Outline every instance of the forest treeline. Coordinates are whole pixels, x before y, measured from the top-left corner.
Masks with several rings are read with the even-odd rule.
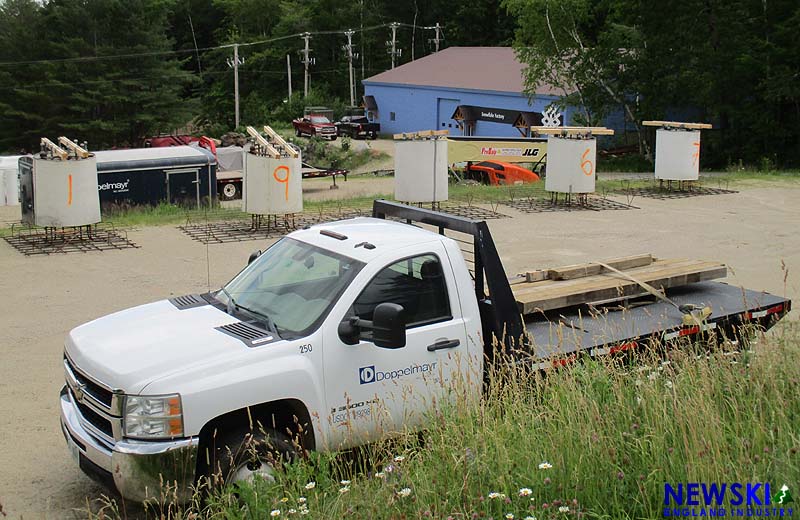
[[[539,83],[556,84],[566,93],[562,103],[583,107],[579,112],[586,123],[595,125],[610,113],[623,110],[646,153],[653,135],[636,126],[642,119],[690,118],[714,123],[715,129],[704,134],[706,166],[719,167],[737,163],[796,167],[800,162],[800,9],[796,0],[685,0],[677,3],[652,0],[483,0],[461,1],[319,0],[0,0],[0,151],[34,150],[41,136],[67,135],[89,143],[92,148],[139,145],[144,137],[190,126],[215,136],[234,127],[232,44],[239,44],[240,108],[243,125],[290,119],[306,104],[344,105],[350,102],[345,30],[352,29],[357,101],[363,92],[359,81],[390,68],[391,23],[397,22],[398,64],[433,53],[436,23],[443,25],[441,46],[515,46],[527,66],[526,81],[531,92]],[[311,93],[303,100],[302,37],[303,32],[311,32]],[[288,99],[287,54],[291,62],[293,97]],[[475,63],[474,74],[481,74],[481,63]]]

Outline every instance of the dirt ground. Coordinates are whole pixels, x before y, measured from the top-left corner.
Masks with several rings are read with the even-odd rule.
[[[128,234],[140,249],[54,256],[24,257],[0,239],[0,292],[3,296],[0,347],[0,505],[10,518],[75,518],[77,511],[104,491],[82,474],[65,449],[58,418],[58,393],[63,383],[62,352],[63,340],[68,331],[79,324],[121,309],[167,297],[218,288],[243,267],[251,251],[267,246],[268,242],[246,242],[207,246],[191,240],[173,225],[132,230]],[[592,212],[566,212],[526,215],[500,205],[499,211],[514,218],[489,221],[508,274],[524,270],[646,252],[662,257],[689,257],[725,261],[731,268],[729,282],[796,298],[800,293],[800,183],[749,187],[736,194],[663,201],[639,198],[634,201],[639,210]],[[18,218],[18,207],[0,207],[0,223]],[[369,193],[369,179],[352,185]],[[312,190],[328,190],[323,183],[308,186]],[[386,191],[387,180],[380,178],[378,191]],[[789,273],[785,284],[783,264]]]

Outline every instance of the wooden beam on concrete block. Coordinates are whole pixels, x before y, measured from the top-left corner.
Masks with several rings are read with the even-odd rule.
[[[690,129],[711,129],[713,128],[711,124],[703,123],[677,122],[669,121],[664,121],[648,120],[646,121],[642,121],[642,126],[669,127],[675,128]]]

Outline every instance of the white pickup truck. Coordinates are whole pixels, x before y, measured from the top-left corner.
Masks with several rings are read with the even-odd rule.
[[[765,293],[745,290],[716,282],[696,283],[671,294],[673,303],[702,301],[716,309],[700,328],[682,323],[681,311],[663,301],[607,309],[594,319],[583,304],[532,317],[521,316],[486,223],[376,200],[372,217],[318,225],[291,233],[262,253],[252,255],[248,266],[218,292],[172,298],[118,312],[77,327],[67,336],[64,355],[66,383],[60,394],[62,429],[68,445],[83,471],[118,490],[124,498],[142,501],[159,493],[161,482],[175,484],[183,497],[197,478],[219,470],[228,481],[246,481],[258,474],[270,479],[273,451],[240,449],[244,443],[262,439],[283,456],[295,450],[337,450],[372,441],[389,432],[420,425],[433,403],[447,398],[448,381],[466,382],[477,397],[481,393],[485,364],[495,362],[498,349],[527,352],[520,357],[551,367],[552,356],[601,355],[629,346],[700,333],[707,328],[734,332],[741,323],[753,322],[767,328],[789,311],[790,301]],[[568,326],[571,334],[559,334],[559,342],[551,341],[553,326]],[[470,241],[474,255],[466,261],[459,246]],[[470,238],[458,242],[445,233]]]

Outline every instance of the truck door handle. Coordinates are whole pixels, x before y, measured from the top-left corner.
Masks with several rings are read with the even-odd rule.
[[[446,349],[458,347],[460,344],[460,339],[454,339],[452,340],[444,340],[438,341],[433,344],[427,346],[427,351],[431,352],[443,349]]]

